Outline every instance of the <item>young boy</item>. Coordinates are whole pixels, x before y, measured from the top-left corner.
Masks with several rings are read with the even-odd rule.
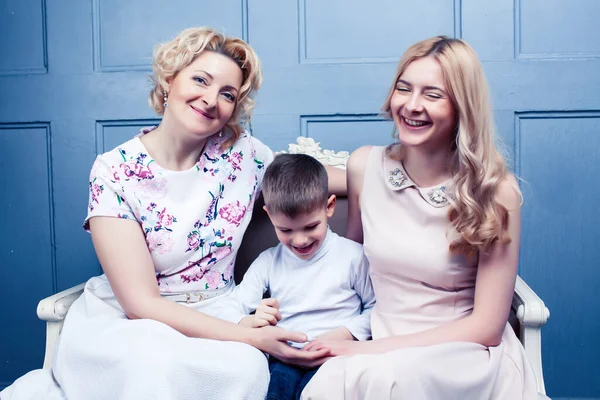
[[[248,269],[241,283],[232,292],[230,301],[236,311],[229,315],[234,322],[257,328],[269,325],[276,325],[290,331],[304,332],[309,338],[363,340],[370,338],[370,314],[375,301],[366,259],[361,245],[337,235],[329,229],[327,221],[334,213],[336,199],[334,195],[328,197],[328,185],[327,174],[322,164],[312,157],[300,154],[283,154],[277,156],[265,172],[263,183],[264,208],[274,226],[280,244],[261,253]],[[286,364],[271,357],[268,364],[272,375],[266,400],[298,399],[303,389],[318,368],[306,369]],[[262,300],[263,295],[268,290],[272,298]],[[305,344],[290,343],[299,348]]]

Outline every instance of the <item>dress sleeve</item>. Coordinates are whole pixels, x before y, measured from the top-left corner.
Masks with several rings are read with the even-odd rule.
[[[118,171],[118,166],[113,165],[105,160],[104,156],[101,155],[96,158],[90,173],[89,184],[89,194],[88,213],[83,225],[85,230],[89,232],[89,219],[96,216],[104,216],[127,219],[136,219],[132,210],[126,198]]]
[[[354,337],[359,340],[368,340],[371,336],[370,318],[372,309],[375,303],[375,297],[369,273],[369,265],[366,257],[363,253],[354,264],[351,278],[353,281],[351,285],[361,299],[362,303],[362,307],[361,314],[357,316],[345,325]]]

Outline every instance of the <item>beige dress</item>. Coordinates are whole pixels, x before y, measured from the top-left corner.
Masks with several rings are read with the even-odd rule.
[[[450,255],[448,249],[448,204],[445,194],[445,185],[428,188],[417,187],[409,178],[401,163],[388,158],[384,147],[374,147],[368,158],[361,200],[361,214],[364,231],[364,249],[370,264],[372,281],[377,301],[372,313],[372,334],[375,339],[424,331],[459,319],[471,313],[473,308],[477,258]],[[455,399],[459,400],[505,399],[516,400],[537,398],[534,375],[519,341],[507,322],[501,345],[489,348],[479,344],[463,342],[401,349],[378,355],[361,355],[349,357],[338,357],[325,363],[311,381],[302,394],[303,400],[372,399]]]

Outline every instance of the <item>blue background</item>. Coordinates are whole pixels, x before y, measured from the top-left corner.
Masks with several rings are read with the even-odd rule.
[[[139,127],[158,122],[147,104],[152,47],[158,41],[168,40],[185,27],[209,25],[249,41],[261,57],[265,77],[252,125],[253,134],[277,151],[286,148],[298,135],[316,138],[324,148],[350,151],[363,144],[389,144],[392,126],[377,115],[392,82],[398,58],[411,43],[438,34],[464,38],[473,45],[482,59],[491,87],[497,126],[513,168],[520,175],[524,199],[520,273],[549,306],[552,316],[543,330],[543,364],[548,394],[554,398],[600,398],[600,301],[596,298],[600,290],[600,175],[598,150],[600,146],[600,0],[419,0],[228,0],[212,1],[186,0],[0,0],[0,302],[0,389],[30,369],[42,367],[45,325],[35,315],[38,300],[101,273],[88,236],[80,227],[86,213],[89,169],[96,155],[132,137]]]

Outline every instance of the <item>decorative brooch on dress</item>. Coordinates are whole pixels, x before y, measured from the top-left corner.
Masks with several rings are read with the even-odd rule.
[[[407,181],[407,178],[400,168],[395,168],[394,170],[390,171],[389,183],[396,188],[399,188],[404,185]]]
[[[448,203],[448,201],[446,195],[446,191],[447,187],[448,186],[445,185],[429,190],[427,194],[430,200],[436,204],[438,205],[442,205]]]
[[[446,184],[429,189],[425,194],[425,190],[417,187],[418,191],[425,200],[429,200],[430,204],[437,206],[445,206],[448,202],[447,186]],[[389,171],[389,181],[392,186],[397,189],[401,189],[412,184],[402,169],[398,167]]]

